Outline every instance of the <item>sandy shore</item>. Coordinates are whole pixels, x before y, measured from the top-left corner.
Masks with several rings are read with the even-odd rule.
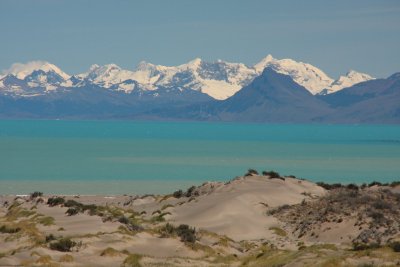
[[[122,196],[52,196],[48,195],[26,196],[0,196],[0,265],[54,266],[240,266],[244,264],[248,266],[358,266],[362,264],[387,265],[400,263],[400,254],[391,247],[400,237],[400,222],[398,212],[400,205],[400,186],[373,185],[358,189],[343,187],[331,189],[308,181],[290,177],[272,178],[268,176],[250,175],[227,182],[209,182],[185,191],[168,195]]]

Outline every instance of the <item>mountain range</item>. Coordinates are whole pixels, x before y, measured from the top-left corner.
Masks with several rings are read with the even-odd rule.
[[[93,65],[83,74],[69,75],[53,64],[41,61],[36,61],[25,64],[14,64],[0,76],[0,118],[46,118],[149,119],[217,120],[228,121],[345,123],[400,123],[400,74],[395,74],[386,79],[376,79],[366,74],[357,72],[352,70],[334,80],[317,67],[290,59],[276,59],[269,55],[251,67],[241,63],[231,63],[220,60],[213,62],[207,62],[197,58],[185,64],[177,66],[164,66],[151,64],[143,61],[133,70],[125,70],[114,64],[101,66]]]

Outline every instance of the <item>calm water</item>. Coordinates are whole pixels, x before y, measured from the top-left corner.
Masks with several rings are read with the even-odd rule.
[[[338,182],[355,182],[360,183],[374,180],[383,181],[400,180],[400,126],[387,126],[301,125],[205,123],[145,122],[112,121],[0,121],[0,194],[19,193],[28,193],[38,189],[47,193],[82,194],[164,193],[210,180],[224,181],[242,174],[249,168],[261,170],[275,170],[283,174],[292,174],[315,181]]]

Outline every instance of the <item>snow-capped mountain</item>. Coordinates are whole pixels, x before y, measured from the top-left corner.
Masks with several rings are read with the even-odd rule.
[[[71,76],[67,74],[53,64],[42,61],[35,61],[24,64],[13,64],[0,79],[0,92],[16,96],[31,96],[44,95],[52,91],[56,91],[62,88],[82,88],[93,85],[108,90],[122,92],[129,94],[136,90],[146,91],[163,90],[170,90],[177,91],[192,90],[207,94],[215,99],[222,100],[229,98],[241,89],[249,84],[268,67],[279,73],[288,75],[298,84],[304,87],[313,94],[328,94],[373,78],[368,75],[351,71],[335,81],[321,70],[307,63],[300,62],[290,59],[276,59],[269,55],[253,66],[248,66],[241,63],[231,63],[220,60],[213,62],[207,62],[197,58],[187,63],[177,66],[163,66],[141,61],[134,70],[126,70],[114,64],[110,64],[102,66],[92,65],[87,72]],[[155,92],[151,95],[158,96]]]
[[[4,75],[0,80],[0,90],[7,94],[22,96],[34,96],[41,95],[46,92],[55,90],[70,79],[70,76],[53,64],[43,61],[33,61],[25,64],[17,63],[12,65],[10,69],[6,71]]]
[[[124,81],[132,79],[133,72],[128,70],[124,70],[115,64],[109,64],[102,66],[95,64],[90,67],[88,71],[84,73],[76,75],[75,74],[71,80],[73,82],[65,84],[67,86],[75,85],[83,86],[89,83],[98,85],[105,88],[109,88],[114,85],[124,82]]]
[[[351,70],[345,75],[341,76],[318,94],[324,95],[325,94],[330,94],[338,91],[344,88],[350,87],[355,84],[356,84],[370,80],[375,79],[369,75],[364,73],[357,72],[353,70]]]
[[[281,60],[273,58],[270,54],[258,63],[254,65],[254,69],[260,74],[267,66],[279,73],[289,75],[295,82],[304,87],[313,94],[317,94],[323,90],[331,85],[334,80],[331,78],[321,70],[314,66],[307,63],[299,62],[295,61],[291,59],[281,59]]]
[[[222,100],[231,96],[252,80],[256,75],[254,70],[240,63],[230,63],[219,60],[215,62],[206,62],[198,58],[187,63],[174,67],[170,67],[155,65],[149,63],[141,62],[135,71],[135,75],[133,78],[152,89],[155,88],[177,88],[181,90],[196,90],[207,94],[216,99]]]

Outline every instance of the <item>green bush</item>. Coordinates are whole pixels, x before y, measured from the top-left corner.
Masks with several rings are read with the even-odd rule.
[[[45,239],[47,244],[49,242],[50,242],[57,239],[56,238],[53,234],[49,234],[51,235],[47,235]]]
[[[123,224],[129,224],[130,222],[129,218],[125,217],[126,216],[122,216],[118,219],[118,223],[119,222]]]
[[[185,224],[181,224],[176,228],[176,232],[179,237],[180,237],[182,242],[189,243],[195,243],[196,239],[195,230],[195,228],[192,228]]]
[[[245,176],[249,176],[258,175],[259,174],[257,170],[253,169],[248,169],[247,174],[246,172]]]
[[[321,187],[327,190],[331,190],[339,188],[342,188],[343,186],[343,185],[339,183],[329,184],[322,182],[317,182],[316,184]]]
[[[79,213],[79,209],[78,209],[74,207],[70,207],[72,208],[68,208],[68,211],[67,209],[66,213],[68,216],[72,216],[77,214]]]
[[[10,233],[10,234],[19,232],[22,229],[18,227],[8,227],[4,225],[3,224],[0,228],[0,233]]]
[[[47,204],[52,207],[55,206],[59,205],[64,204],[65,200],[64,198],[60,197],[52,197],[48,199]]]
[[[284,177],[283,179],[278,172],[272,171],[264,171],[262,172],[263,176],[269,176],[271,178],[282,178],[284,181]]]
[[[30,194],[30,198],[32,199],[43,196],[43,193],[38,191],[36,191]]]
[[[50,249],[59,251],[64,252],[70,252],[74,246],[75,247],[77,244],[77,243],[68,238],[63,238],[59,240],[50,244]]]
[[[389,246],[393,249],[394,252],[400,252],[400,241],[395,241],[391,243],[390,244]]]
[[[178,190],[174,192],[173,195],[175,198],[180,198],[184,196],[182,195],[184,195],[182,190]]]
[[[67,200],[64,204],[65,207],[82,207],[83,205],[83,204],[78,202],[74,200],[68,199],[70,200]]]

